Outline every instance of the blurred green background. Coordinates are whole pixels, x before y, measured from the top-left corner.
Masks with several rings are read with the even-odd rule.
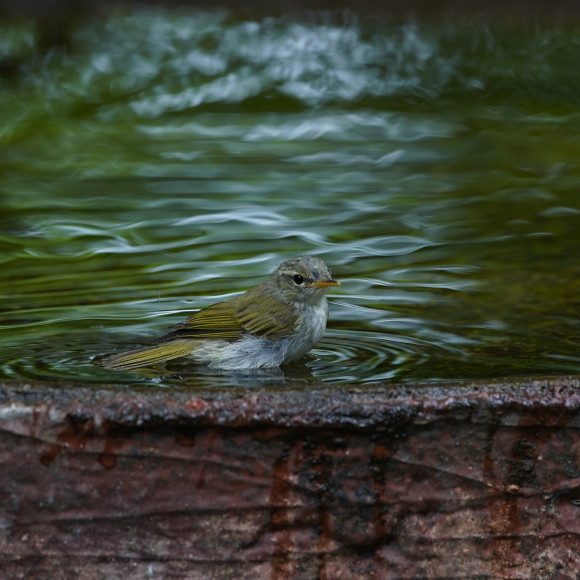
[[[234,295],[262,281],[281,261],[293,255],[312,254],[323,258],[343,285],[330,295],[331,317],[325,338],[302,365],[264,377],[270,383],[320,384],[460,380],[580,373],[580,289],[578,235],[580,224],[580,24],[560,10],[517,19],[517,11],[494,14],[379,12],[369,8],[267,15],[259,6],[244,10],[129,6],[66,14],[48,26],[34,12],[3,14],[0,24],[0,378],[185,387],[239,384],[240,378],[183,365],[148,373],[112,373],[100,368],[94,356],[151,342],[189,311]]]

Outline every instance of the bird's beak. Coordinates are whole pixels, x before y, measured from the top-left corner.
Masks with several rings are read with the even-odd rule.
[[[329,279],[327,280],[322,280],[318,282],[313,283],[311,286],[312,287],[320,288],[324,288],[332,286],[339,286],[340,284],[339,282],[333,279]]]

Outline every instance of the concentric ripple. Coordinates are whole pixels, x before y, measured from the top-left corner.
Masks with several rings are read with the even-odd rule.
[[[445,357],[461,358],[463,353],[459,349],[430,343],[416,338],[385,334],[379,334],[361,331],[348,331],[342,332],[330,331],[323,341],[322,345],[314,349],[315,360],[308,363],[315,377],[323,381],[357,383],[363,375],[366,382],[404,380],[409,373],[423,365],[434,363],[435,359]]]
[[[401,381],[414,369],[442,356],[461,356],[460,352],[454,349],[446,349],[416,339],[393,336],[377,336],[373,333],[358,331],[330,332],[304,361],[285,368],[246,372],[217,371],[192,364],[185,359],[150,368],[123,373],[113,373],[99,367],[99,356],[87,356],[87,349],[94,352],[130,348],[136,344],[126,344],[126,338],[114,344],[114,337],[110,337],[111,345],[108,349],[101,344],[86,345],[81,349],[77,341],[59,343],[64,352],[55,352],[55,341],[35,346],[32,357],[6,358],[2,365],[2,375],[4,379],[31,380],[56,382],[63,381],[75,381],[87,384],[120,383],[137,385],[218,387],[228,384],[254,386],[265,384],[272,386],[280,385],[307,386],[317,382],[330,383],[355,383],[379,381]]]

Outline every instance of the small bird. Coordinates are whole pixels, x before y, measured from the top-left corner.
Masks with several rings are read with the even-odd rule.
[[[226,369],[251,369],[277,367],[298,359],[304,355],[321,339],[326,326],[328,315],[327,291],[329,287],[341,285],[332,276],[324,262],[317,257],[301,256],[284,261],[265,282],[232,299],[217,303],[194,313],[183,322],[171,328],[169,333],[161,337],[158,345],[106,356],[100,363],[109,370],[128,370],[181,357],[188,357],[213,368]]]

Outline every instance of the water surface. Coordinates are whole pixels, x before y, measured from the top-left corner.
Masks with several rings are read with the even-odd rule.
[[[580,373],[580,284],[578,253],[580,162],[580,30],[491,26],[468,21],[440,23],[400,22],[341,15],[245,19],[224,13],[143,10],[131,13],[110,14],[76,27],[68,50],[36,51],[34,27],[21,23],[0,26],[0,54],[19,58],[19,68],[0,79],[0,347],[0,379],[72,380],[100,384],[176,386],[274,384],[319,384],[460,380]],[[330,294],[331,314],[327,335],[303,363],[281,372],[231,376],[177,362],[164,369],[118,374],[100,368],[94,356],[151,342],[190,311],[233,296],[258,283],[284,259],[304,253],[324,258],[342,285]]]

